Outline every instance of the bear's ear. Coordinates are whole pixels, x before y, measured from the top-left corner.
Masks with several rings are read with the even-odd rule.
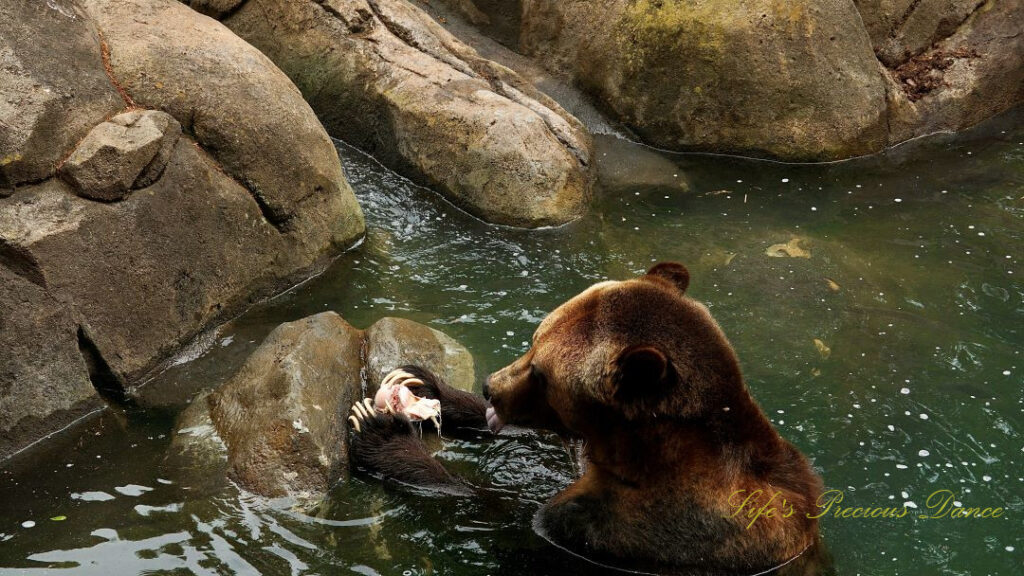
[[[655,265],[648,270],[646,277],[656,278],[667,281],[677,288],[681,294],[685,292],[688,287],[690,280],[690,275],[686,267],[679,263],[673,262],[662,262]]]
[[[622,350],[612,363],[612,372],[610,380],[610,391],[612,398],[627,403],[647,398],[652,399],[660,396],[667,391],[668,386],[675,373],[666,355],[656,347],[648,345],[632,345]]]

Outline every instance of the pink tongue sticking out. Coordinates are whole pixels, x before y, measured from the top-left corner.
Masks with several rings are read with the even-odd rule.
[[[431,420],[437,423],[440,416],[440,404],[439,400],[416,397],[406,386],[400,384],[394,384],[385,379],[374,398],[374,407],[381,412],[396,413],[404,414],[414,421]]]

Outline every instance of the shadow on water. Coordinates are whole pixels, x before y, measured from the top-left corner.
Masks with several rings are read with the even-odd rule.
[[[138,395],[136,406],[106,412],[0,467],[0,574],[609,574],[551,545],[529,528],[536,509],[573,479],[573,468],[562,446],[552,438],[525,432],[484,442],[446,441],[438,454],[448,467],[487,488],[487,498],[455,499],[410,495],[355,478],[339,484],[313,516],[250,497],[228,483],[191,477],[163,461],[175,415],[196,392],[222,384],[276,324],[332,309],[360,328],[388,315],[407,317],[443,330],[473,351],[480,376],[519,356],[544,313],[595,281],[638,275],[656,260],[679,260],[691,267],[693,296],[707,303],[738,350],[749,386],[779,431],[809,456],[829,487],[844,491],[844,506],[905,506],[907,517],[878,519],[822,518],[822,533],[839,574],[1018,574],[1024,549],[1022,452],[1024,287],[1020,280],[1024,233],[1024,128],[1012,114],[966,134],[917,141],[876,157],[829,165],[797,166],[720,157],[659,154],[611,137],[597,136],[597,161],[602,180],[588,216],[563,228],[526,231],[484,225],[341,143],[337,146],[368,219],[367,240],[321,275],[203,337]],[[962,506],[1003,506],[1003,519],[922,519],[930,493],[950,489]]]

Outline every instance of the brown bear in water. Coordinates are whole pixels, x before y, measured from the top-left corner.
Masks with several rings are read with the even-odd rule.
[[[663,262],[635,280],[598,283],[553,311],[537,328],[530,351],[489,378],[484,391],[494,407],[487,410],[488,423],[495,432],[505,423],[543,429],[584,441],[587,464],[583,476],[544,506],[537,516],[538,531],[556,543],[591,559],[640,567],[703,566],[750,572],[780,564],[798,555],[817,541],[816,503],[822,485],[801,453],[778,435],[746,389],[734,351],[706,308],[685,296],[690,273],[679,264]],[[415,459],[406,455],[415,438],[407,421],[395,417],[365,414],[364,432],[353,437],[355,463],[407,483],[463,487],[422,450]],[[407,451],[401,456],[385,447],[392,441]],[[369,451],[378,456],[378,463],[370,463],[361,455]]]

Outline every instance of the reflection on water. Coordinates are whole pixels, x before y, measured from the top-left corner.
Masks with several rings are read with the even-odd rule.
[[[386,315],[404,316],[437,327],[463,342],[474,353],[481,376],[520,355],[543,314],[594,281],[636,275],[657,260],[681,260],[692,269],[692,296],[707,302],[738,350],[750,387],[779,430],[810,457],[830,488],[842,490],[849,506],[905,506],[912,512],[902,519],[822,519],[823,534],[839,574],[1017,574],[1024,549],[1024,459],[1022,363],[1024,303],[1020,258],[1024,248],[1024,128],[1005,117],[975,133],[915,143],[880,157],[832,165],[798,166],[703,156],[660,156],[609,137],[598,137],[597,158],[611,168],[588,217],[560,229],[525,231],[484,225],[343,145],[338,145],[370,223],[366,241],[318,277],[216,331],[140,393],[137,406],[95,419],[0,469],[0,574],[337,574],[524,574],[605,573],[546,543],[529,528],[536,508],[571,481],[574,464],[558,440],[527,432],[476,441],[446,441],[438,456],[480,488],[479,498],[467,499],[400,493],[356,478],[336,487],[328,501],[308,515],[253,498],[222,482],[209,482],[162,462],[174,416],[193,393],[222,383],[276,324],[332,308],[361,328]],[[920,519],[930,493],[950,489],[963,506],[1004,506],[1006,516],[997,520]],[[789,258],[768,255],[797,240]],[[691,192],[682,193],[678,174],[689,181]],[[622,166],[636,166],[632,178],[623,176]]]

